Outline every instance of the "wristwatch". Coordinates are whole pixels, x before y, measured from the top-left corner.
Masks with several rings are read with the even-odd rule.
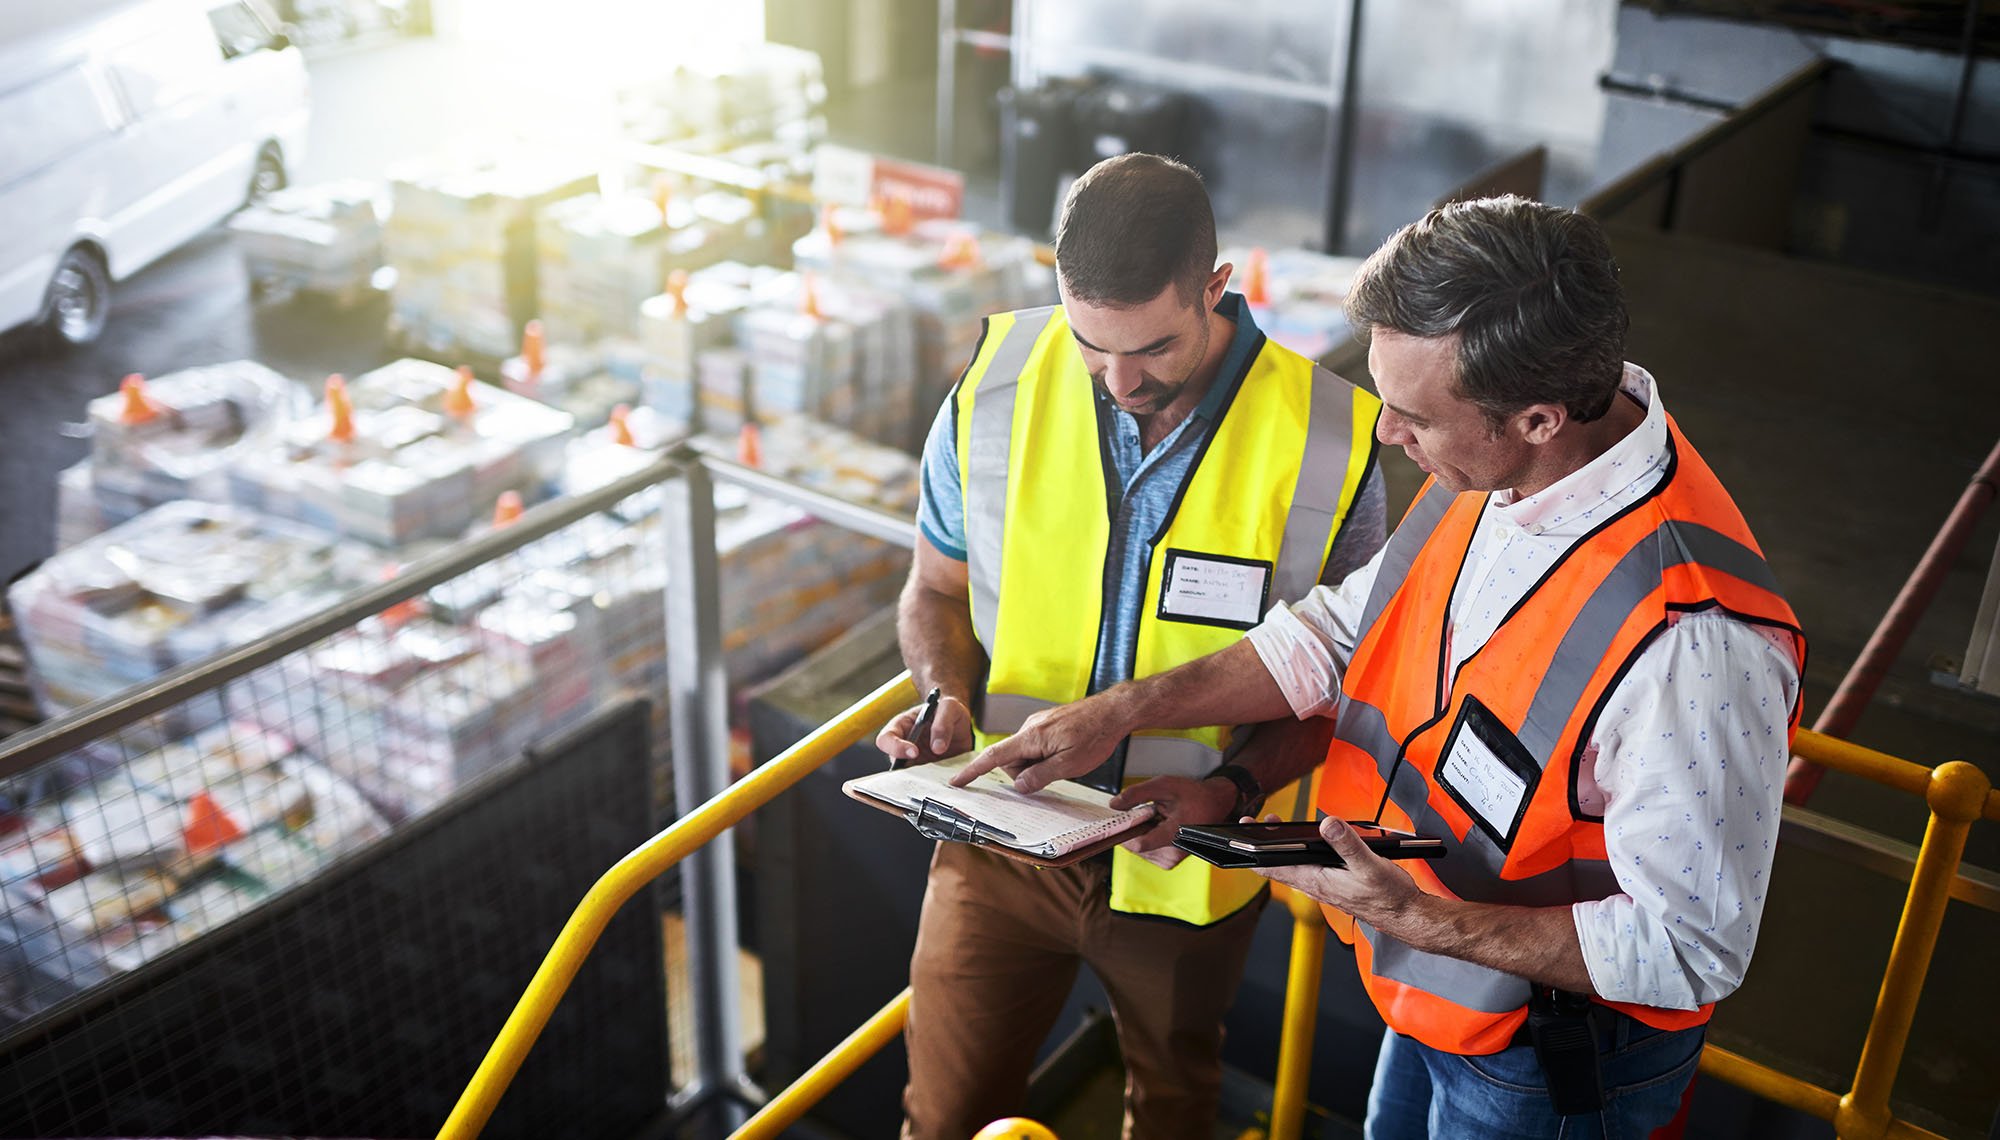
[[[1202,779],[1224,778],[1237,787],[1237,798],[1228,815],[1228,823],[1247,815],[1254,817],[1263,805],[1266,795],[1253,775],[1240,765],[1233,763],[1223,763]]]

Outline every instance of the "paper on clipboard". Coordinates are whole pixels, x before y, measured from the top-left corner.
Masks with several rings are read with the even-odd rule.
[[[1065,779],[1031,795],[1016,790],[1003,771],[987,772],[964,788],[953,788],[948,780],[971,760],[971,752],[933,763],[876,773],[845,782],[843,791],[901,808],[931,837],[1001,846],[1044,858],[1059,858],[1110,837],[1143,827],[1156,812],[1150,803],[1123,812],[1110,808],[1110,794]]]

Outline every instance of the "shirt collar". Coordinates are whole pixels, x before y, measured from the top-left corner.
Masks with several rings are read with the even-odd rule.
[[[1646,408],[1642,423],[1592,461],[1536,494],[1515,501],[1511,489],[1493,492],[1489,501],[1497,518],[1534,534],[1581,535],[1602,521],[1600,508],[1610,502],[1628,502],[1644,485],[1649,488],[1668,463],[1670,452],[1666,414],[1653,377],[1643,367],[1626,362],[1619,390]]]

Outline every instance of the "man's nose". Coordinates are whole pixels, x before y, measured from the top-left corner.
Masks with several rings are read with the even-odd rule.
[[[1115,397],[1128,398],[1140,388],[1144,380],[1143,366],[1138,361],[1113,355],[1109,360],[1104,374],[1106,387]]]
[[[1392,410],[1385,407],[1378,418],[1376,433],[1378,440],[1386,445],[1401,446],[1414,440],[1406,422]]]

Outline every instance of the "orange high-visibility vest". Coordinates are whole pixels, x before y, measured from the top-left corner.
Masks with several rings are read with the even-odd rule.
[[[1455,673],[1446,675],[1450,601],[1488,496],[1481,492],[1453,495],[1429,481],[1389,542],[1364,613],[1316,803],[1322,813],[1349,819],[1373,819],[1380,805],[1383,825],[1441,836],[1449,849],[1444,858],[1404,863],[1424,890],[1447,898],[1536,907],[1565,905],[1622,893],[1607,860],[1602,822],[1578,804],[1576,776],[1602,706],[1643,649],[1680,614],[1714,609],[1788,634],[1801,672],[1806,648],[1798,623],[1734,502],[1669,417],[1670,460],[1658,486],[1574,545]],[[1530,982],[1465,961],[1419,951],[1333,908],[1325,908],[1336,933],[1353,944],[1365,986],[1387,1025],[1442,1051],[1479,1056],[1507,1048],[1526,1019]],[[1503,748],[1527,788],[1517,817],[1504,832],[1438,772],[1456,731],[1477,731]],[[1606,1002],[1650,1026],[1670,1030],[1704,1023],[1711,1006],[1688,1011]]]

